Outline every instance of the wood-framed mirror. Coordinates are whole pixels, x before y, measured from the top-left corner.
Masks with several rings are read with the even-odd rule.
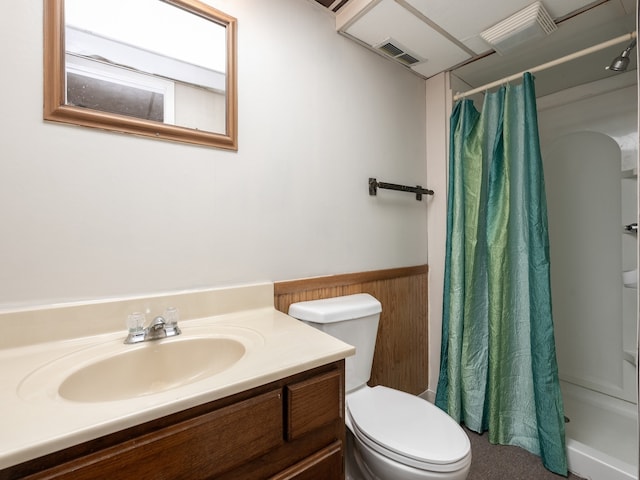
[[[237,150],[237,22],[235,18],[197,0],[44,0],[44,120],[66,123],[232,150]]]

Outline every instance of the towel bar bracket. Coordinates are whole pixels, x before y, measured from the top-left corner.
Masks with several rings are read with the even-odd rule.
[[[422,186],[418,185],[415,187],[390,183],[378,182],[376,178],[369,177],[369,195],[373,196],[377,195],[377,188],[387,189],[405,192],[410,193],[416,193],[416,201],[421,201],[424,194],[429,195],[434,195],[434,191],[429,189],[422,188]]]

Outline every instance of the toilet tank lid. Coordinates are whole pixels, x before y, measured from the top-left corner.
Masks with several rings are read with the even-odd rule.
[[[382,309],[381,304],[377,299],[367,293],[349,295],[295,303],[291,304],[288,311],[289,315],[300,320],[317,323],[330,323],[369,316],[380,313]]]

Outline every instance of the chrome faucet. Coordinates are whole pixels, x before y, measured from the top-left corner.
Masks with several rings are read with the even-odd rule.
[[[127,326],[129,330],[128,335],[124,341],[125,344],[132,344],[174,336],[181,334],[181,331],[177,324],[178,314],[177,309],[170,307],[165,312],[165,316],[156,316],[147,328],[144,327],[145,315],[137,312],[129,315],[127,321]]]

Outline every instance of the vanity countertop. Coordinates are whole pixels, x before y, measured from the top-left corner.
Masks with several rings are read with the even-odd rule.
[[[249,309],[223,307],[213,311],[214,315],[180,321],[183,334],[176,338],[198,335],[210,328],[218,332],[228,330],[231,335],[241,331],[246,347],[245,356],[227,370],[191,383],[155,393],[121,400],[90,402],[71,401],[61,397],[58,390],[61,381],[81,363],[93,361],[86,354],[113,348],[116,353],[136,346],[123,345],[125,330],[80,337],[0,348],[0,404],[3,410],[0,421],[0,469],[185,409],[250,389],[354,354],[354,348],[296,320],[260,302],[246,302],[253,307]],[[147,365],[131,365],[131,369],[155,367]],[[0,311],[0,325],[7,320]],[[157,340],[162,343],[173,339]]]

